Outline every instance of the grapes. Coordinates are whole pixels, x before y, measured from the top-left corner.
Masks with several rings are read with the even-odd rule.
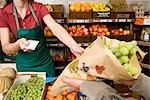
[[[26,83],[20,84],[16,89],[12,90],[11,95],[11,96],[10,100],[40,100],[41,95],[42,91],[43,88],[45,83],[42,77],[32,77],[28,79]]]

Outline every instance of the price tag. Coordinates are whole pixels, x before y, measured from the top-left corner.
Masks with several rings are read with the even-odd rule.
[[[85,23],[89,23],[91,21],[89,20],[84,20]]]
[[[115,19],[114,22],[118,22],[118,19]]]
[[[101,22],[98,20],[94,19],[93,22]]]
[[[127,19],[127,22],[131,22],[133,20],[131,19]]]
[[[144,25],[150,25],[150,19],[144,19]]]
[[[126,22],[126,19],[119,19],[119,22]]]
[[[84,23],[86,21],[82,20],[76,20],[77,23]]]
[[[113,22],[112,19],[108,19],[108,22]]]
[[[107,22],[107,19],[100,19],[100,22]]]

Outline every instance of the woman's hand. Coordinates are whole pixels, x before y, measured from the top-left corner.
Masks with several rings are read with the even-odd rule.
[[[28,52],[32,50],[24,48],[29,44],[29,43],[26,38],[22,38],[18,40],[19,45],[20,49],[24,51],[24,52]]]
[[[62,81],[68,84],[69,86],[68,91],[67,89],[67,93],[72,93],[70,92],[78,91],[79,90],[81,85],[81,84],[85,81],[76,79],[64,77],[63,76]]]
[[[70,49],[73,54],[77,57],[78,57],[84,52],[84,48],[81,47],[77,44],[75,43],[71,45]]]

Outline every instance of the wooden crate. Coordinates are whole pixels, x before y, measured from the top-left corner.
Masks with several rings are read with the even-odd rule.
[[[64,6],[62,5],[51,5],[51,6],[53,9],[53,11],[49,13],[51,14],[53,18],[58,19],[64,18]]]
[[[88,12],[74,12],[70,11],[69,14],[69,19],[91,19],[92,17],[92,11]]]

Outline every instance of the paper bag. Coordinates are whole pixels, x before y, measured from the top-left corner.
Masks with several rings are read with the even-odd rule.
[[[56,96],[57,95],[62,92],[68,89],[68,88],[67,84],[62,82],[61,79],[64,76],[72,78],[87,80],[95,80],[98,78],[102,78],[116,81],[127,80],[137,79],[141,71],[140,65],[136,55],[135,53],[130,59],[130,63],[138,68],[138,72],[135,76],[131,76],[123,67],[117,59],[108,48],[107,46],[117,46],[119,42],[118,40],[106,38],[107,37],[98,37],[95,41],[86,48],[84,53],[78,58],[73,61],[68,65],[66,67],[59,77],[57,79],[53,85],[52,88],[52,95]],[[145,53],[141,51],[138,51],[141,53],[139,53],[142,58],[144,57]]]

